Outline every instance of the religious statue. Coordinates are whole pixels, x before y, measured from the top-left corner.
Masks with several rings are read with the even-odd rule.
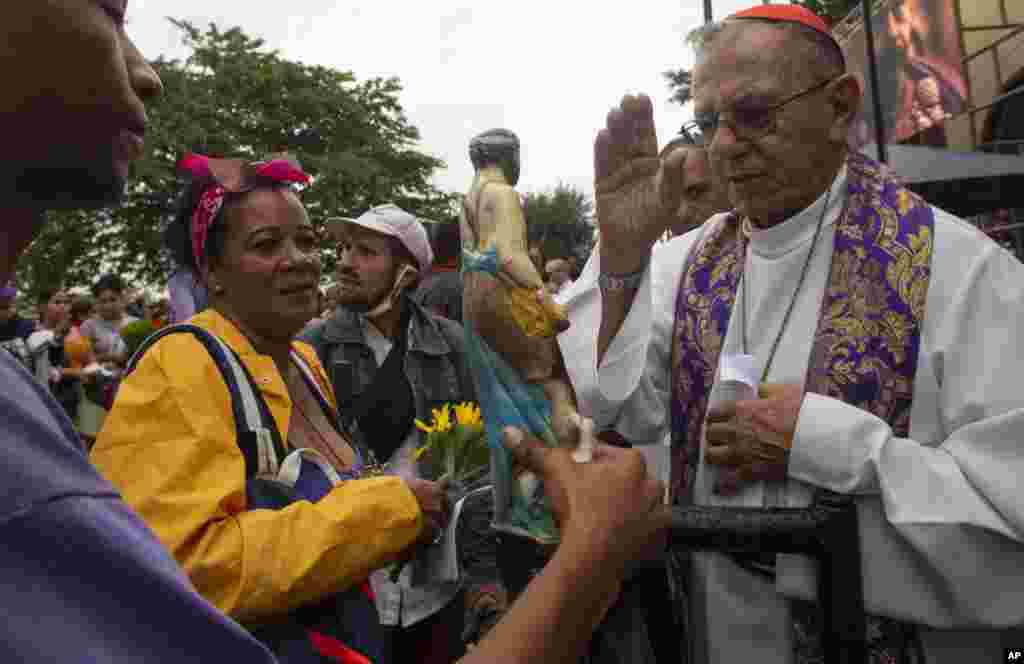
[[[520,176],[519,141],[512,131],[494,128],[475,137],[470,143],[469,152],[476,174],[464,201],[460,220],[463,246],[463,302],[468,354],[478,385],[479,399],[491,447],[495,494],[495,526],[543,542],[553,542],[558,534],[535,477],[527,473],[514,476],[509,457],[501,444],[502,428],[513,425],[553,446],[573,447],[576,461],[588,461],[592,443],[592,424],[577,415],[575,396],[563,364],[555,335],[570,326],[564,310],[553,300],[528,252],[526,221],[515,186]]]

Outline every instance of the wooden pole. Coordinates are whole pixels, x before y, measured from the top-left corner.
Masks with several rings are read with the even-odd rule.
[[[888,153],[885,138],[885,129],[883,125],[883,114],[874,37],[871,16],[871,0],[862,0],[862,14],[865,32],[870,85],[872,90],[873,112],[875,127],[876,142],[878,147],[878,158],[881,163],[887,163]]]

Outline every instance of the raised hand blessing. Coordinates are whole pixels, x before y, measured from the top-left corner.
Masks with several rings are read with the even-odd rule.
[[[620,274],[636,271],[642,267],[654,242],[664,233],[680,203],[682,192],[684,151],[672,151],[663,162],[659,159],[651,99],[643,94],[636,96],[626,95],[619,106],[608,113],[606,127],[599,132],[595,140],[595,178],[596,208],[601,237],[602,271]]]

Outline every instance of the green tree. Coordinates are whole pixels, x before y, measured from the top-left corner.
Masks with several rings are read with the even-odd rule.
[[[416,214],[438,221],[455,218],[455,197],[433,188],[429,178],[444,162],[417,150],[418,130],[407,121],[398,98],[401,87],[398,78],[372,78],[358,82],[352,73],[289,61],[237,28],[224,31],[212,24],[204,31],[187,22],[173,20],[191,54],[185,61],[160,59],[152,63],[163,82],[165,95],[150,106],[146,158],[137,163],[124,205],[109,212],[52,213],[49,226],[33,244],[19,265],[19,280],[32,292],[46,287],[90,284],[101,271],[113,270],[138,285],[161,284],[171,267],[160,242],[161,229],[172,215],[181,183],[174,170],[177,160],[187,149],[215,156],[261,157],[272,152],[287,151],[295,155],[316,181],[302,195],[313,223],[320,228],[327,216],[353,216],[376,204],[391,201]],[[333,269],[334,255],[324,247],[325,270]]]
[[[528,227],[528,241],[531,246],[539,246],[546,260],[553,258],[575,256],[582,266],[592,249],[594,226],[592,222],[593,203],[586,194],[570,185],[560,183],[551,190],[526,194],[523,207]]]
[[[670,100],[682,106],[692,100],[692,69],[671,69],[661,73],[666,80],[671,95]],[[697,51],[702,36],[701,29],[697,28],[690,31],[684,39],[685,44]]]
[[[690,101],[692,97],[692,70],[679,69],[677,70],[669,70],[662,73],[667,82],[671,95],[670,100],[680,105],[684,105]]]

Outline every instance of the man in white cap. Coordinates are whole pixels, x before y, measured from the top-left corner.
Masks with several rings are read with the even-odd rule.
[[[395,473],[416,475],[413,451],[425,442],[414,424],[415,419],[430,421],[431,410],[444,404],[476,400],[473,380],[464,359],[462,328],[457,323],[430,313],[410,298],[434,259],[426,230],[416,217],[392,203],[372,208],[356,219],[336,218],[327,225],[337,245],[336,296],[339,306],[328,320],[308,328],[301,337],[315,347],[321,361],[332,375],[342,421],[356,443]],[[428,654],[440,649],[438,661],[451,661],[461,654],[462,606],[460,584],[453,583],[404,588],[391,581],[386,570],[372,577],[382,624],[395,626],[394,661],[434,661]],[[491,586],[498,574],[485,572],[484,585]],[[471,584],[476,586],[474,570],[467,571]]]

